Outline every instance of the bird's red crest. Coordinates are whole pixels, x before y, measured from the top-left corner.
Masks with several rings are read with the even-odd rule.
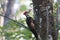
[[[26,15],[32,10],[30,8],[29,10],[24,12],[23,14]]]
[[[26,11],[25,10],[24,15],[27,15],[28,12]]]

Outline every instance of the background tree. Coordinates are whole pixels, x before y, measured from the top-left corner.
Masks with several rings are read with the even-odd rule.
[[[8,17],[12,19],[13,18],[12,13],[13,13],[12,9],[13,11],[14,0],[7,0],[3,2],[5,3],[2,4],[3,9],[2,7],[3,11],[3,15]],[[8,23],[9,21],[10,20],[4,17],[4,25],[5,27]],[[8,36],[5,36],[7,40],[10,40],[6,37]],[[7,3],[5,2],[7,1]],[[4,31],[4,30],[3,29],[3,31]]]

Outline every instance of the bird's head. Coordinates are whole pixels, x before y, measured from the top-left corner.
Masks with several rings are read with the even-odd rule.
[[[26,17],[28,14],[28,12],[26,11],[23,13]]]
[[[29,10],[24,12],[23,14],[26,16],[31,12],[31,9],[29,9]]]

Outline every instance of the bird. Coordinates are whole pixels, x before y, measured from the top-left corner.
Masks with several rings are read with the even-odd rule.
[[[26,22],[30,30],[34,35],[36,38],[36,40],[38,40],[38,35],[35,29],[35,21],[32,17],[28,15],[31,11],[31,10],[27,11],[26,11],[23,13],[26,17]]]

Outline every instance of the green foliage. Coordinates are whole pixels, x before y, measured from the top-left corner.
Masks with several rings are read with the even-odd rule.
[[[53,5],[55,9],[58,8],[58,4],[56,3]]]
[[[60,31],[60,24],[58,24],[58,28]]]
[[[1,37],[4,32],[4,35],[8,38],[6,39],[15,40],[20,40],[18,39],[22,38],[27,40],[32,39],[32,35],[31,31],[30,31],[26,29],[21,26],[19,26],[16,24],[17,23],[10,20],[8,24],[6,26],[2,27],[0,27],[0,29],[2,30],[2,34],[1,34],[0,35]],[[25,24],[25,20],[20,19],[18,22],[21,22],[19,23]],[[1,32],[0,30],[0,34]]]
[[[58,4],[56,3],[54,3],[53,8],[53,13],[54,17],[56,17],[56,13],[57,15],[56,11],[58,7]]]
[[[60,40],[60,32],[58,35],[58,40]]]
[[[22,5],[20,8],[21,13],[22,12],[26,10],[27,8],[27,6],[26,5]]]

